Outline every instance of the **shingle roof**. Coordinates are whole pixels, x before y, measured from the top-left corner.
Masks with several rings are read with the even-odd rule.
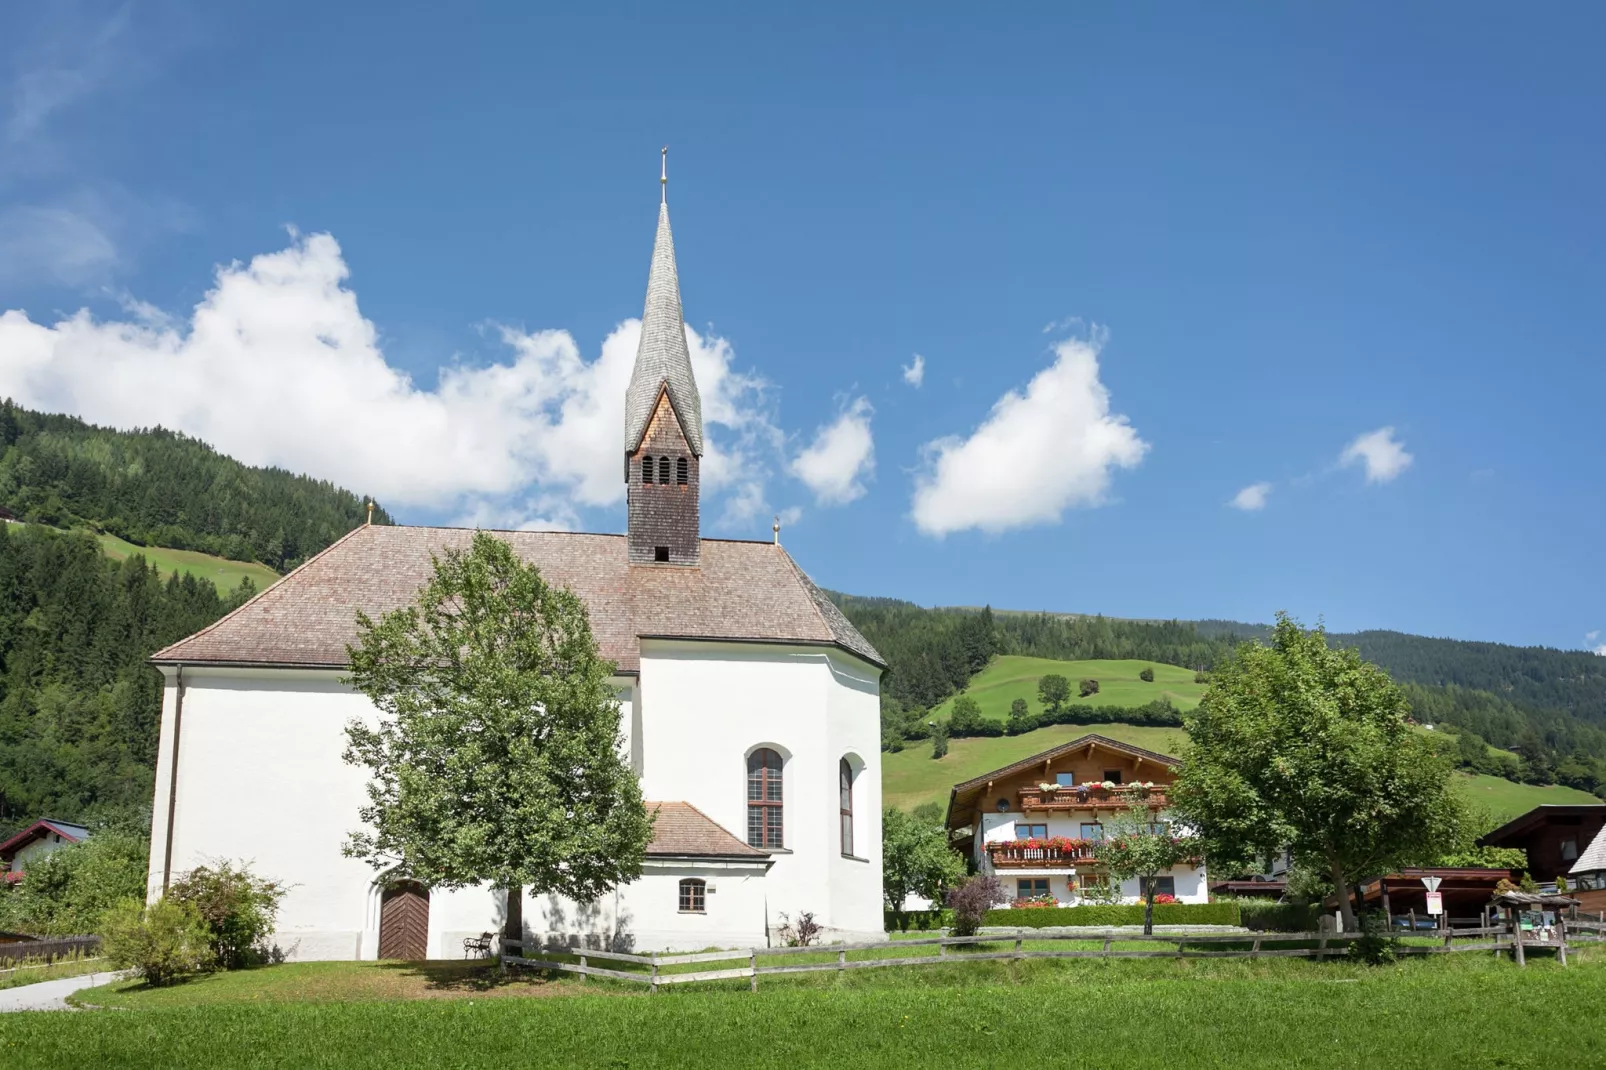
[[[783,549],[768,542],[703,540],[698,568],[628,564],[626,536],[557,532],[497,532],[523,559],[537,565],[548,582],[571,588],[585,601],[601,652],[627,674],[640,670],[640,637],[711,639],[834,645],[882,668],[883,658],[826,599]],[[475,532],[470,529],[373,525],[360,527],[215,624],[154,654],[154,663],[346,667],[346,646],[356,640],[356,611],[374,617],[409,604],[432,573],[432,557],[450,548],[467,549]]]
[[[1606,828],[1603,828],[1593,839],[1581,854],[1569,873],[1583,873],[1597,871],[1606,871]]]
[[[662,857],[725,857],[766,858],[769,854],[745,843],[690,803],[679,801],[645,803],[650,814],[656,812],[653,840],[646,849],[647,855]]]
[[[627,456],[638,448],[652,416],[661,389],[667,387],[669,398],[692,450],[698,456],[704,455],[702,409],[687,347],[673,242],[666,202],[660,208],[637,354],[626,396],[625,415],[625,452]]]

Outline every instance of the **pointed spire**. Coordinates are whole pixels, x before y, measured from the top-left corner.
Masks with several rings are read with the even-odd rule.
[[[701,405],[687,347],[672,236],[665,193],[661,203],[642,320],[640,343],[626,397],[625,452],[628,458],[639,447],[661,390],[666,389],[692,451],[699,457],[704,453]],[[667,147],[662,151],[661,190],[667,191]]]

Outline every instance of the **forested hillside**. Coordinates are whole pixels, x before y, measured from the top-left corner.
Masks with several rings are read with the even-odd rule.
[[[73,417],[32,412],[0,401],[0,505],[20,519],[64,528],[87,525],[141,545],[200,551],[240,561],[259,561],[282,574],[364,521],[366,514],[364,498],[332,484],[278,469],[248,467],[191,438],[161,429],[124,432],[95,427]],[[375,522],[391,523],[383,509],[375,511]]]
[[[248,585],[226,599],[207,581],[175,576],[165,581],[138,556],[119,562],[105,556],[96,540],[86,532],[60,533],[44,527],[0,524],[0,834],[44,814],[69,819],[136,816],[150,808],[159,721],[161,678],[144,661],[151,652],[209,624],[253,592]]]
[[[1593,792],[1606,791],[1606,659],[1587,653],[1422,637],[1393,632],[1374,631],[1330,636],[1334,645],[1358,647],[1363,656],[1379,664],[1404,686],[1419,721],[1456,727],[1449,740],[1463,769],[1539,784],[1559,783]],[[883,685],[885,729],[918,736],[925,730],[921,713],[961,689],[994,652],[1061,659],[1141,659],[1207,671],[1230,655],[1237,643],[1263,637],[1266,626],[1228,621],[1140,621],[1088,616],[960,609],[925,609],[908,602],[833,594],[832,598],[890,661]]]

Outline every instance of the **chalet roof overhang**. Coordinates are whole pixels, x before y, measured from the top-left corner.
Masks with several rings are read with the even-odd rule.
[[[1476,842],[1478,846],[1518,846],[1513,841],[1561,818],[1578,818],[1590,816],[1599,816],[1606,820],[1606,804],[1543,804],[1483,835]]]
[[[1129,744],[1095,733],[1088,733],[1075,739],[957,784],[951,789],[946,822],[951,830],[973,822],[977,801],[992,784],[1081,751],[1102,749],[1174,769],[1182,764],[1178,758]]]

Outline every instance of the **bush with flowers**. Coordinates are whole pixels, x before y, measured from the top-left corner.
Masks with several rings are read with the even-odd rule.
[[[1035,909],[1056,908],[1060,905],[1050,893],[1036,896],[1014,898],[1010,903],[1010,909]]]

